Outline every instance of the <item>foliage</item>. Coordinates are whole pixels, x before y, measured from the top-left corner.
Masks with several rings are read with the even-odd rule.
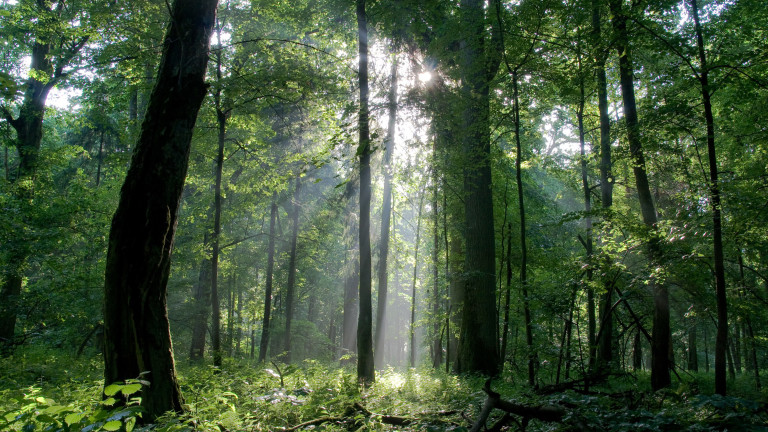
[[[2,361],[8,376],[0,382],[0,430],[84,431],[141,430],[167,431],[278,430],[323,417],[340,418],[321,426],[328,431],[355,429],[389,430],[393,427],[382,422],[382,416],[397,416],[415,419],[413,423],[398,430],[467,430],[478,413],[486,396],[481,390],[484,377],[459,377],[425,368],[402,370],[388,369],[378,372],[376,384],[367,389],[358,388],[354,371],[308,359],[294,366],[280,365],[281,375],[274,369],[243,362],[226,361],[221,369],[198,365],[180,367],[180,378],[188,412],[183,416],[164,416],[152,425],[141,425],[141,410],[136,404],[143,379],[106,386],[106,399],[102,397],[102,385],[93,372],[99,358],[69,364],[71,370],[64,372],[65,358],[49,363],[47,376],[26,372],[42,368],[46,357],[54,355],[56,351],[38,352],[23,364]],[[569,391],[548,396],[534,396],[526,388],[507,380],[494,380],[493,387],[505,399],[532,406],[555,405],[566,407],[568,413],[563,424],[532,422],[529,430],[569,430],[576,425],[592,430],[620,431],[624,430],[759,431],[768,419],[765,404],[738,396],[726,397],[701,395],[697,381],[685,382],[676,389],[647,394],[648,376],[642,375],[637,378],[624,377],[587,395]],[[133,401],[125,407],[111,407],[119,393]],[[375,415],[365,415],[350,408],[359,402]],[[286,387],[280,387],[281,376]]]

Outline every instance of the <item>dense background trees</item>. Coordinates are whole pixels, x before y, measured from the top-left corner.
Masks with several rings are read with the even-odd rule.
[[[372,383],[375,370],[415,364],[458,372],[481,372],[544,387],[574,380],[599,381],[609,372],[650,371],[654,390],[677,385],[699,375],[716,374],[717,393],[733,392],[740,378],[759,389],[766,364],[767,238],[765,209],[768,77],[765,34],[768,12],[759,0],[623,1],[619,0],[475,1],[220,1],[210,45],[205,94],[194,130],[178,211],[168,278],[167,310],[176,361],[211,362],[224,369],[231,358],[255,363],[364,362],[359,378]],[[163,28],[172,20],[163,2],[137,2],[129,12],[111,4],[25,0],[0,3],[0,74],[3,177],[0,181],[0,351],[7,362],[38,351],[97,357],[127,321],[120,318],[130,304],[111,295],[120,276],[107,280],[107,307],[102,310],[110,224],[138,144],[163,52]],[[112,381],[138,377],[143,365],[109,376]],[[167,176],[150,184],[148,196],[158,195]],[[133,239],[147,229],[134,227],[116,232]],[[359,54],[366,39],[368,57]]]

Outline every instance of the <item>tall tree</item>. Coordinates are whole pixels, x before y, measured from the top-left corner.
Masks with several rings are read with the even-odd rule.
[[[299,203],[299,196],[301,188],[301,182],[300,177],[297,177],[292,204],[292,230],[290,248],[288,275],[288,279],[286,287],[285,314],[286,319],[284,341],[285,362],[290,363],[292,359],[291,348],[291,330],[293,318],[295,295],[297,256],[297,245],[300,208]]]
[[[267,266],[265,278],[265,291],[264,308],[258,362],[261,363],[265,362],[269,345],[271,322],[270,320],[272,308],[272,297],[274,268],[275,240],[276,230],[275,228],[278,209],[277,198],[277,192],[273,192],[272,201],[270,208],[270,217],[269,234],[267,256]]]
[[[205,77],[210,39],[215,21],[217,0],[176,0],[170,8],[171,20],[164,39],[163,52],[155,86],[153,90],[110,230],[105,276],[104,319],[104,337],[105,383],[121,382],[148,372],[145,378],[152,383],[141,391],[142,403],[149,422],[168,411],[183,412],[183,401],[176,375],[166,304],[167,285],[179,204],[187,171],[192,134],[199,109],[207,90]]]
[[[30,73],[24,85],[24,95],[18,113],[15,117],[8,107],[0,104],[0,115],[16,132],[15,144],[19,161],[16,175],[5,175],[16,185],[15,198],[25,202],[33,197],[34,181],[39,162],[39,156],[43,135],[43,120],[47,98],[51,90],[69,75],[66,69],[89,40],[89,35],[71,35],[69,31],[54,32],[50,27],[70,27],[68,12],[64,1],[36,0],[32,4],[33,16],[14,16],[19,20],[32,22],[31,40]],[[21,295],[26,262],[32,252],[30,240],[20,233],[11,243],[4,246],[6,251],[0,274],[0,344],[12,345],[16,326],[18,302]],[[2,348],[0,355],[9,351]]]
[[[497,334],[497,311],[495,305],[495,236],[493,224],[493,214],[489,112],[490,82],[496,75],[501,58],[499,19],[490,19],[493,29],[490,47],[486,47],[486,13],[483,0],[461,0],[459,12],[462,20],[459,61],[461,83],[460,92],[462,99],[461,137],[464,169],[464,233],[466,244],[464,294],[457,362],[455,367],[458,372],[478,372],[495,376],[499,370]],[[489,9],[495,18],[500,11],[499,0],[490,1]]]
[[[706,126],[708,156],[710,180],[710,201],[712,209],[713,227],[714,270],[716,286],[717,326],[715,353],[715,393],[725,396],[726,392],[725,357],[728,341],[728,320],[722,234],[722,224],[720,190],[718,182],[718,166],[716,153],[715,140],[714,118],[711,100],[711,90],[709,80],[709,72],[702,29],[699,16],[699,8],[697,0],[690,0],[695,30],[700,66],[699,78]]]
[[[592,37],[594,66],[596,78],[600,132],[600,178],[601,204],[606,222],[610,223],[610,211],[613,200],[613,183],[610,128],[610,120],[608,112],[608,103],[607,80],[605,65],[608,54],[602,35],[600,0],[592,0]],[[605,291],[600,298],[597,364],[597,368],[601,368],[613,361],[613,322],[611,309],[613,288],[612,283],[608,277],[602,277]]]
[[[388,261],[390,238],[390,224],[392,209],[392,189],[391,185],[392,171],[392,155],[394,151],[397,114],[397,70],[398,66],[397,55],[394,54],[390,73],[391,77],[388,105],[389,116],[387,134],[387,143],[384,158],[383,175],[384,176],[381,230],[379,249],[378,274],[378,292],[374,355],[375,353],[375,363],[381,367],[384,363],[384,347],[386,324],[386,312],[388,292]]]
[[[612,16],[612,22],[616,37],[615,45],[619,58],[620,84],[623,102],[624,118],[638,196],[641,209],[642,219],[648,230],[646,249],[651,268],[658,264],[661,257],[660,242],[657,226],[657,215],[647,176],[645,159],[641,139],[641,134],[634,89],[634,74],[627,25],[628,18],[620,0],[610,0],[609,4]],[[670,371],[670,312],[668,287],[652,273],[648,279],[648,285],[653,294],[654,305],[653,324],[651,373],[652,388],[656,390],[667,387],[671,384]]]
[[[371,278],[370,214],[371,184],[370,158],[371,154],[369,126],[369,118],[368,47],[368,34],[366,8],[366,0],[356,0],[356,13],[358,28],[359,52],[359,67],[358,74],[360,97],[359,120],[359,146],[357,154],[360,158],[360,204],[359,237],[360,257],[359,308],[357,335],[358,362],[357,367],[358,381],[365,385],[371,385],[375,380],[374,369],[372,323]]]
[[[410,340],[409,343],[410,352],[409,359],[409,364],[411,368],[415,367],[416,358],[415,335],[416,298],[416,286],[419,264],[418,260],[419,256],[419,251],[421,228],[421,224],[423,204],[426,191],[421,190],[417,218],[417,223],[415,243],[413,274],[411,296],[411,307],[409,333]]]

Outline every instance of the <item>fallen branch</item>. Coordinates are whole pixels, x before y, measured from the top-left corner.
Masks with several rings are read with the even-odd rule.
[[[515,403],[501,399],[500,394],[490,389],[490,380],[486,380],[483,390],[488,396],[485,401],[479,416],[470,432],[478,432],[483,429],[488,418],[493,409],[499,409],[507,413],[517,415],[523,417],[524,423],[531,419],[535,419],[552,422],[561,422],[566,413],[564,408],[557,406],[530,406]],[[499,421],[493,428],[495,430],[502,427]],[[505,422],[509,420],[508,416],[504,421]]]

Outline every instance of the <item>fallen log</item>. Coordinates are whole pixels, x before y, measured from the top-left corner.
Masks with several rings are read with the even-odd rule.
[[[485,384],[483,390],[488,395],[478,418],[470,432],[478,432],[484,428],[487,420],[493,409],[499,409],[508,413],[522,417],[524,422],[534,419],[551,422],[562,422],[566,412],[564,408],[557,406],[551,405],[529,406],[508,401],[501,399],[501,395],[490,388],[491,379],[488,379]],[[501,425],[498,423],[492,429],[500,429]],[[505,421],[510,420],[505,416]]]

